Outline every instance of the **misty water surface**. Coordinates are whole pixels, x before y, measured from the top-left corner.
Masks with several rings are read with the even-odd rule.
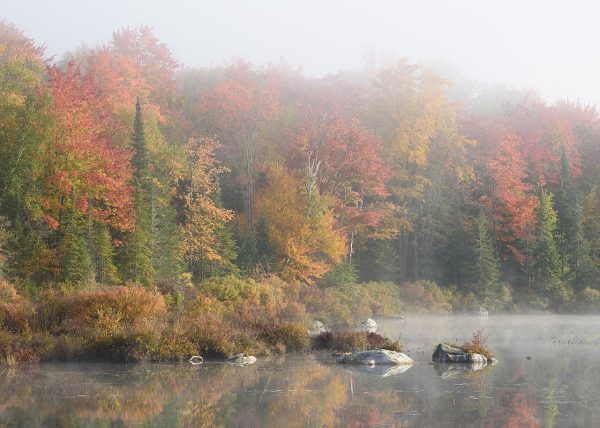
[[[255,365],[243,367],[221,363],[206,363],[200,366],[185,364],[146,364],[124,365],[83,363],[45,365],[0,371],[0,426],[62,426],[67,427],[144,426],[167,427],[173,426],[308,427],[346,426],[352,427],[513,426],[598,426],[600,419],[600,317],[532,316],[504,316],[485,319],[453,317],[449,318],[413,316],[404,322],[380,321],[380,330],[402,339],[406,352],[418,362],[409,370],[361,369],[334,365],[328,355],[304,355],[259,360]],[[479,328],[485,328],[490,347],[500,360],[497,365],[476,371],[450,366],[434,366],[429,363],[433,346],[441,340],[462,341]]]

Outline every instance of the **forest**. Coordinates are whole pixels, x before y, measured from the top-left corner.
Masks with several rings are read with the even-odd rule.
[[[316,78],[284,63],[259,65],[238,58],[211,68],[192,68],[179,63],[148,26],[116,30],[105,45],[68,52],[61,58],[45,58],[43,47],[5,20],[0,26],[0,242],[4,294],[43,306],[59,296],[107,293],[129,287],[139,293],[159,293],[167,308],[182,304],[188,289],[211,290],[213,295],[251,293],[253,286],[288,300],[287,310],[313,314],[329,299],[330,307],[366,304],[365,315],[377,315],[378,296],[387,295],[403,310],[466,311],[484,306],[492,311],[594,311],[600,303],[600,226],[598,190],[600,175],[600,116],[595,107],[569,101],[547,102],[534,91],[488,86],[469,91],[430,68],[404,60]]]

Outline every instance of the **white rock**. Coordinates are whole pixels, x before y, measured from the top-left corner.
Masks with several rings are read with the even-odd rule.
[[[377,323],[372,319],[370,318],[365,321],[354,324],[354,329],[355,331],[364,332],[368,332],[372,333],[376,332],[377,328],[378,328]]]
[[[405,354],[398,352],[381,349],[376,350],[366,351],[352,353],[341,356],[337,360],[338,363],[362,365],[410,365],[415,364],[413,360]]]
[[[227,360],[228,362],[242,365],[251,364],[255,363],[257,361],[256,357],[252,356],[245,356],[245,354],[244,353],[240,353],[229,357]]]

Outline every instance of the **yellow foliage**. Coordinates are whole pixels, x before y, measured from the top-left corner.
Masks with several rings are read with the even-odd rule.
[[[330,268],[331,264],[340,262],[345,252],[345,238],[336,225],[332,209],[328,205],[327,200],[314,195],[311,201],[301,191],[300,181],[281,165],[275,164],[268,167],[266,185],[256,193],[257,212],[267,220],[270,241],[274,247],[277,267],[284,277],[298,279],[309,282],[325,274]]]

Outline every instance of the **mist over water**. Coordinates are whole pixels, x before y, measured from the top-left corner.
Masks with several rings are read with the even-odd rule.
[[[334,364],[328,354],[290,356],[258,361],[255,365],[242,367],[228,364],[208,362],[200,366],[161,364],[116,365],[112,364],[43,364],[37,367],[1,371],[0,396],[5,397],[0,413],[0,424],[11,426],[237,426],[260,427],[293,426],[397,426],[401,427],[454,426],[539,426],[574,427],[593,426],[600,418],[598,374],[600,370],[600,316],[512,316],[508,315],[487,318],[414,316],[404,322],[379,320],[380,330],[393,336],[400,336],[407,352],[417,363],[407,370],[350,368]],[[476,329],[483,329],[488,336],[488,345],[500,360],[496,365],[473,371],[464,366],[429,364],[433,346],[442,340],[462,342]]]

